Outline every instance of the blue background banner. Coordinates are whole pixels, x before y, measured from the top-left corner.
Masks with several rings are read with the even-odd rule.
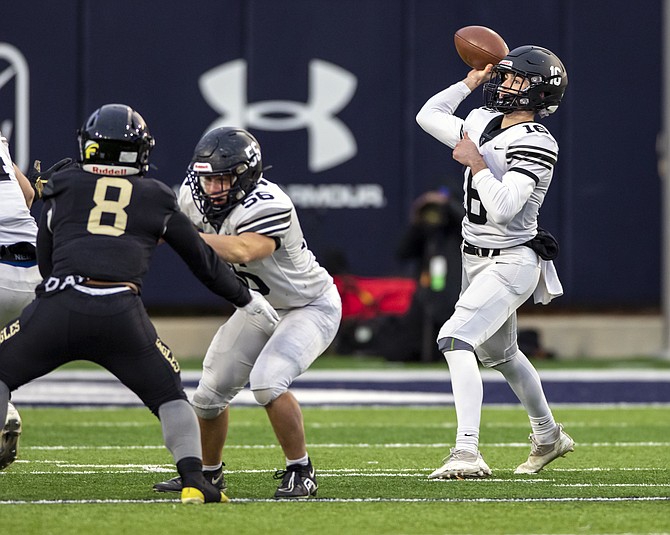
[[[120,102],[136,108],[144,117],[157,141],[151,175],[175,187],[182,181],[195,143],[211,127],[231,123],[250,129],[260,140],[268,178],[284,186],[296,203],[308,243],[321,260],[338,250],[345,253],[352,274],[387,277],[407,272],[393,255],[413,199],[428,189],[447,184],[460,196],[461,169],[451,158],[451,151],[422,131],[413,118],[429,96],[465,76],[468,69],[454,52],[453,33],[464,25],[486,25],[501,33],[511,48],[524,44],[544,45],[561,57],[569,72],[569,87],[559,112],[544,122],[560,143],[561,153],[552,186],[541,213],[541,223],[561,241],[561,255],[556,263],[566,292],[551,308],[659,307],[660,301],[661,184],[657,170],[656,139],[661,129],[661,3],[653,0],[637,11],[621,0],[599,3],[569,1],[455,2],[436,0],[203,0],[194,2],[118,0],[111,2],[24,0],[3,4],[0,40],[0,128],[9,137],[13,154],[24,171],[35,158],[47,165],[77,153],[76,130],[88,115],[103,103]],[[172,310],[214,307],[221,303],[199,283],[165,245],[158,250],[143,293],[147,307]],[[481,94],[473,94],[460,106],[459,116],[482,103]]]

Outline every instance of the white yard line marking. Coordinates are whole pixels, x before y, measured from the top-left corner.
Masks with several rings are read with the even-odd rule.
[[[346,498],[314,498],[307,500],[285,500],[246,498],[233,498],[225,507],[238,503],[312,504],[353,503],[545,503],[578,502],[645,502],[670,501],[670,496],[649,496],[647,497],[575,497],[553,498]],[[106,499],[102,500],[0,500],[0,505],[70,505],[93,504],[154,504],[158,503],[169,504],[179,503],[179,500],[171,499],[124,500]]]
[[[31,470],[27,473],[36,475],[45,474],[86,474],[107,473],[111,474],[160,473],[167,473],[176,472],[173,464],[90,464],[70,463],[66,461],[32,461],[20,460],[16,463],[29,464],[47,464],[52,465],[59,470]],[[424,477],[434,469],[431,467],[418,468],[358,468],[324,469],[319,470],[319,476],[324,478],[335,477]],[[621,472],[629,471],[652,472],[664,472],[670,469],[665,467],[632,468],[628,467],[616,468],[587,467],[583,468],[551,468],[555,472]],[[483,483],[500,482],[527,483],[547,482],[556,481],[552,478],[541,479],[537,477],[529,478],[522,477],[508,478],[497,478],[493,477],[479,480],[470,480]],[[573,484],[558,484],[554,486],[577,487],[602,486],[620,486],[643,487],[649,486],[668,487],[670,484],[649,484],[645,483],[617,484],[606,484],[577,483]],[[226,474],[267,474],[274,473],[274,469],[252,469],[226,470]],[[24,474],[27,472],[7,471],[0,473],[0,477],[10,477]],[[513,467],[496,469],[500,472],[513,471]],[[442,480],[431,480],[431,484]]]
[[[389,422],[376,422],[356,423],[342,422],[320,423],[305,423],[305,427],[316,429],[362,428],[389,428]],[[627,422],[599,422],[592,419],[587,422],[562,422],[571,429],[576,428],[613,428],[617,429],[635,427],[638,425]],[[444,423],[393,423],[394,427],[398,429],[455,429],[458,425],[454,422],[446,422]],[[512,423],[504,423],[495,422],[491,423],[483,423],[481,427],[485,429],[529,429],[528,422]],[[247,423],[247,426],[259,426],[262,424],[253,424]]]
[[[589,483],[581,484],[578,483],[574,484],[555,484],[552,486],[559,487],[573,488],[576,487],[584,487],[591,488],[595,487],[602,488],[606,487],[611,488],[629,488],[627,487],[637,488],[644,487],[642,488],[653,487],[670,487],[670,484],[658,484],[636,483],[614,483],[610,484],[600,483],[595,484]]]
[[[343,448],[387,448],[391,449],[406,448],[451,448],[453,443],[383,443],[379,444],[363,443],[330,443],[314,444],[310,443],[309,448],[330,448],[334,449]],[[156,450],[165,449],[164,445],[100,446],[92,446],[81,445],[77,446],[23,446],[22,450],[49,451],[92,450]],[[641,447],[666,448],[670,446],[670,442],[607,442],[585,443],[579,442],[578,447],[611,447],[634,448]],[[530,443],[522,442],[520,443],[481,443],[481,448],[528,448]],[[226,445],[226,449],[276,449],[279,445],[273,444],[257,445]]]
[[[80,422],[72,421],[68,423],[66,427],[79,428],[114,428],[121,427],[153,428],[158,426],[158,422],[154,420],[143,422],[128,421],[112,422]],[[313,429],[367,428],[388,428],[389,424],[384,422],[353,423],[344,421],[340,422],[321,423],[317,422],[313,423],[306,422],[305,427]],[[626,428],[635,427],[636,424],[625,422],[601,422],[591,419],[587,422],[572,421],[565,425],[571,429],[576,428]],[[434,423],[408,423],[393,423],[394,427],[400,429],[455,429],[457,426],[455,422]],[[503,422],[482,423],[482,428],[489,429],[529,429],[528,422],[511,423]],[[249,428],[266,426],[266,422],[236,422],[234,426]],[[62,428],[64,424],[55,422],[41,422],[38,427],[55,427]]]

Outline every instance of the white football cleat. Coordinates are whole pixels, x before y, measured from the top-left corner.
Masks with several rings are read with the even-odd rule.
[[[558,423],[558,437],[552,444],[538,444],[533,433],[529,437],[531,444],[531,452],[526,462],[518,466],[514,473],[517,474],[532,474],[537,473],[542,470],[545,466],[557,458],[565,456],[569,452],[574,451],[574,441],[568,434],[563,431],[563,426]]]
[[[22,429],[22,423],[21,418],[18,412],[11,402],[8,402],[8,409],[5,423],[0,434],[0,470],[5,469],[14,462],[17,456],[19,439]]]
[[[485,478],[491,475],[491,470],[485,462],[479,452],[477,454],[464,450],[451,449],[449,457],[444,459],[445,464],[440,468],[436,470],[429,475],[429,479],[458,479]]]

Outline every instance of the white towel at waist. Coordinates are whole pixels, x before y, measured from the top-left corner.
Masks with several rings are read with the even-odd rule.
[[[533,294],[534,302],[536,304],[547,304],[553,299],[562,295],[563,295],[563,288],[558,276],[556,269],[552,261],[540,260],[541,273],[537,286]]]

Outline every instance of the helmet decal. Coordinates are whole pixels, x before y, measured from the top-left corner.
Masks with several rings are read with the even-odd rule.
[[[121,151],[119,155],[119,162],[124,163],[133,163],[137,162],[138,158],[138,152]]]
[[[249,167],[255,167],[260,161],[260,150],[256,142],[252,141],[249,146],[246,147],[245,152],[247,155],[249,161],[248,162]]]
[[[99,144],[97,142],[89,140],[90,141],[86,141],[84,149],[84,161],[89,159],[98,152],[99,148]]]
[[[202,172],[211,173],[212,171],[212,167],[210,163],[206,162],[194,162],[193,165],[193,170],[198,172]]]

